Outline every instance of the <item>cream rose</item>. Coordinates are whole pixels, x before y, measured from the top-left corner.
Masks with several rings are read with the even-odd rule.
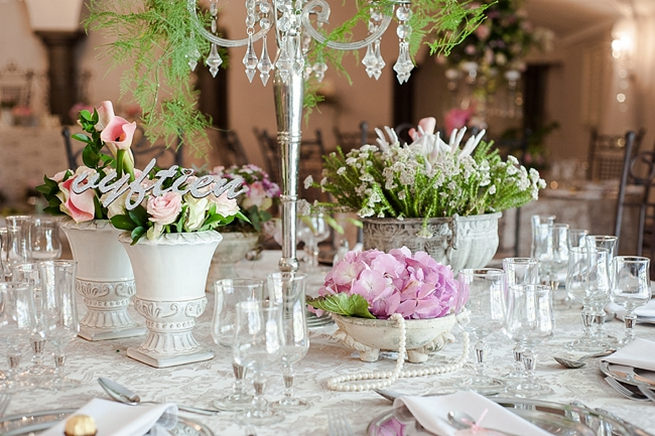
[[[224,217],[228,217],[233,216],[240,210],[238,205],[236,199],[231,199],[227,197],[227,192],[225,192],[218,197],[212,194],[207,197],[216,205],[216,213]]]
[[[198,230],[202,225],[205,219],[205,214],[209,207],[209,201],[207,197],[205,197],[198,199],[188,194],[184,198],[186,203],[188,204],[188,217],[184,226],[186,231],[192,232]]]

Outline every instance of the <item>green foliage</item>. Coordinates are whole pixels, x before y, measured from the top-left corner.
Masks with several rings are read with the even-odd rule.
[[[209,43],[194,32],[194,26],[185,0],[144,0],[140,3],[129,0],[106,1],[102,0],[91,0],[89,5],[90,15],[85,22],[86,27],[110,32],[115,39],[108,45],[106,53],[113,59],[115,65],[130,65],[123,74],[121,82],[121,94],[130,92],[143,110],[143,121],[148,126],[147,135],[152,142],[163,137],[168,146],[175,145],[178,137],[183,135],[186,144],[199,155],[206,154],[209,144],[205,129],[210,123],[208,118],[196,109],[197,93],[191,84],[188,55],[196,50],[203,54],[209,52]]]
[[[326,311],[345,316],[350,316],[373,319],[375,318],[368,309],[368,303],[365,298],[358,294],[335,293],[329,295],[313,298],[307,298],[306,302],[314,308]]]

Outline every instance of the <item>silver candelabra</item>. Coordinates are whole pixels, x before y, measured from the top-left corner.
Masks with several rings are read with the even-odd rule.
[[[321,58],[311,63],[308,56],[314,44],[322,44],[331,49],[342,50],[357,50],[367,47],[362,62],[369,76],[378,79],[385,65],[380,48],[381,38],[389,26],[394,12],[398,22],[396,30],[399,41],[399,56],[393,68],[401,85],[408,80],[414,65],[410,57],[408,39],[412,30],[409,24],[411,16],[410,1],[394,1],[391,9],[383,9],[377,0],[369,0],[369,11],[368,36],[358,41],[344,42],[329,40],[322,29],[329,19],[330,7],[326,0],[271,0],[245,0],[246,16],[245,23],[247,36],[242,39],[232,40],[219,37],[217,33],[218,0],[209,0],[210,30],[202,26],[197,15],[197,0],[188,0],[189,11],[199,33],[211,43],[209,55],[204,60],[211,73],[215,77],[222,62],[217,48],[247,47],[242,62],[247,76],[251,83],[257,70],[264,86],[273,72],[273,86],[277,126],[277,138],[281,149],[282,219],[283,246],[278,268],[282,271],[295,271],[298,267],[296,256],[296,204],[298,197],[298,173],[301,139],[301,127],[304,93],[304,81],[313,76],[319,81],[323,79],[327,66]],[[277,51],[272,62],[268,52],[267,39],[270,29],[274,29]],[[195,48],[189,55],[189,67],[194,70],[201,56]],[[262,39],[261,55],[257,56],[254,43]]]

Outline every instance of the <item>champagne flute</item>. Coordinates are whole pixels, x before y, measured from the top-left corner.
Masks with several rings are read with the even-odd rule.
[[[309,256],[309,260],[308,271],[314,271],[318,269],[319,243],[327,239],[330,235],[330,229],[322,213],[312,213],[311,215],[301,217],[301,222],[299,238],[305,243],[305,250]]]
[[[20,371],[20,367],[22,355],[30,340],[32,325],[32,317],[34,312],[32,288],[25,282],[8,282],[0,281],[0,293],[3,297],[3,310],[1,314],[2,318],[0,325],[1,336],[6,344],[6,355],[9,367],[7,374],[6,389],[11,392],[26,384],[25,377],[29,376],[27,371]]]
[[[274,364],[279,362],[284,344],[284,337],[281,322],[281,307],[269,301],[264,302],[252,300],[237,303],[235,333],[233,347],[234,360],[238,364],[253,370],[253,384],[255,392],[251,405],[245,416],[247,423],[255,425],[267,425],[279,422],[284,418],[270,407],[269,403],[264,397],[265,381],[263,371],[266,364]]]
[[[532,237],[531,246],[530,257],[535,257],[535,252],[537,247],[545,236],[542,231],[547,227],[543,227],[544,225],[546,226],[554,224],[556,217],[555,215],[531,215],[531,223]]]
[[[551,336],[554,328],[554,319],[552,305],[551,287],[544,285],[525,284],[509,286],[508,299],[506,325],[507,332],[514,341],[521,344],[523,360],[527,374],[525,379],[510,387],[510,390],[518,396],[537,396],[553,392],[548,386],[542,383],[535,377],[536,360],[535,346]]]
[[[282,352],[283,377],[285,389],[283,398],[277,401],[276,405],[286,409],[299,409],[309,407],[310,403],[305,400],[295,398],[293,394],[294,365],[307,355],[310,343],[306,320],[305,287],[307,275],[289,272],[270,273],[267,277],[268,294],[276,303],[281,305],[283,334],[285,340]]]
[[[27,248],[29,253],[29,257],[34,260],[53,260],[61,257],[62,247],[58,232],[58,225],[56,219],[45,217],[35,217],[30,224],[28,234]]]
[[[555,302],[563,306],[567,305],[568,297],[565,291],[560,293],[558,290],[560,283],[564,282],[566,278],[566,270],[568,262],[568,236],[569,226],[566,224],[540,224],[538,232],[542,237],[537,242],[535,249],[534,257],[539,261],[539,274],[541,279],[541,283],[551,286]]]
[[[215,296],[214,303],[214,312],[211,327],[211,334],[215,344],[224,349],[231,349],[234,342],[236,319],[236,306],[239,302],[252,300],[261,302],[263,295],[263,281],[254,279],[221,279],[214,283]],[[232,386],[232,392],[212,402],[219,410],[234,411],[241,411],[247,409],[252,401],[252,395],[245,391],[244,383],[246,368],[233,360],[232,365],[235,381]]]
[[[613,259],[613,281],[612,294],[614,302],[622,306],[626,312],[624,316],[625,329],[625,333],[620,343],[624,345],[634,341],[634,327],[637,317],[634,312],[636,308],[648,302],[651,296],[651,292],[649,272],[650,268],[650,259],[645,257],[631,256],[618,256]]]
[[[500,269],[489,268],[485,269],[465,269],[460,272],[460,279],[468,288],[468,300],[465,306],[468,311],[468,317],[458,317],[458,322],[474,339],[475,373],[472,378],[467,378],[461,383],[463,387],[482,393],[496,392],[505,386],[502,381],[491,377],[485,374],[484,356],[486,348],[485,339],[492,333],[503,328],[505,317],[505,272]]]

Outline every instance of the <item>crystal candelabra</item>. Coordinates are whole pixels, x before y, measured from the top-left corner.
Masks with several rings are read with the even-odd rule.
[[[298,267],[296,256],[296,203],[298,196],[298,174],[304,89],[304,81],[312,76],[319,81],[323,79],[328,66],[320,59],[311,64],[308,57],[314,44],[323,44],[331,49],[351,51],[367,48],[362,62],[369,76],[378,79],[385,65],[380,49],[381,38],[389,26],[394,12],[398,22],[396,30],[399,41],[399,56],[393,68],[401,85],[408,80],[414,65],[409,54],[409,37],[412,30],[409,23],[412,13],[409,1],[395,1],[392,10],[383,10],[376,0],[369,1],[368,36],[358,41],[340,42],[328,39],[322,30],[330,15],[330,5],[324,0],[266,0],[246,0],[245,38],[234,40],[219,37],[217,33],[218,0],[209,0],[210,30],[202,26],[197,16],[197,0],[188,0],[188,7],[199,33],[211,43],[209,54],[204,61],[211,74],[215,77],[222,62],[217,48],[247,47],[242,61],[248,79],[252,82],[257,71],[263,84],[266,85],[272,73],[277,127],[277,138],[281,149],[282,217],[282,256],[278,264],[281,271],[295,271]],[[277,51],[272,62],[267,45],[267,38],[272,28],[274,32]],[[194,70],[200,58],[199,51],[195,48],[189,55],[189,67]],[[255,42],[262,40],[261,55],[256,55]]]

